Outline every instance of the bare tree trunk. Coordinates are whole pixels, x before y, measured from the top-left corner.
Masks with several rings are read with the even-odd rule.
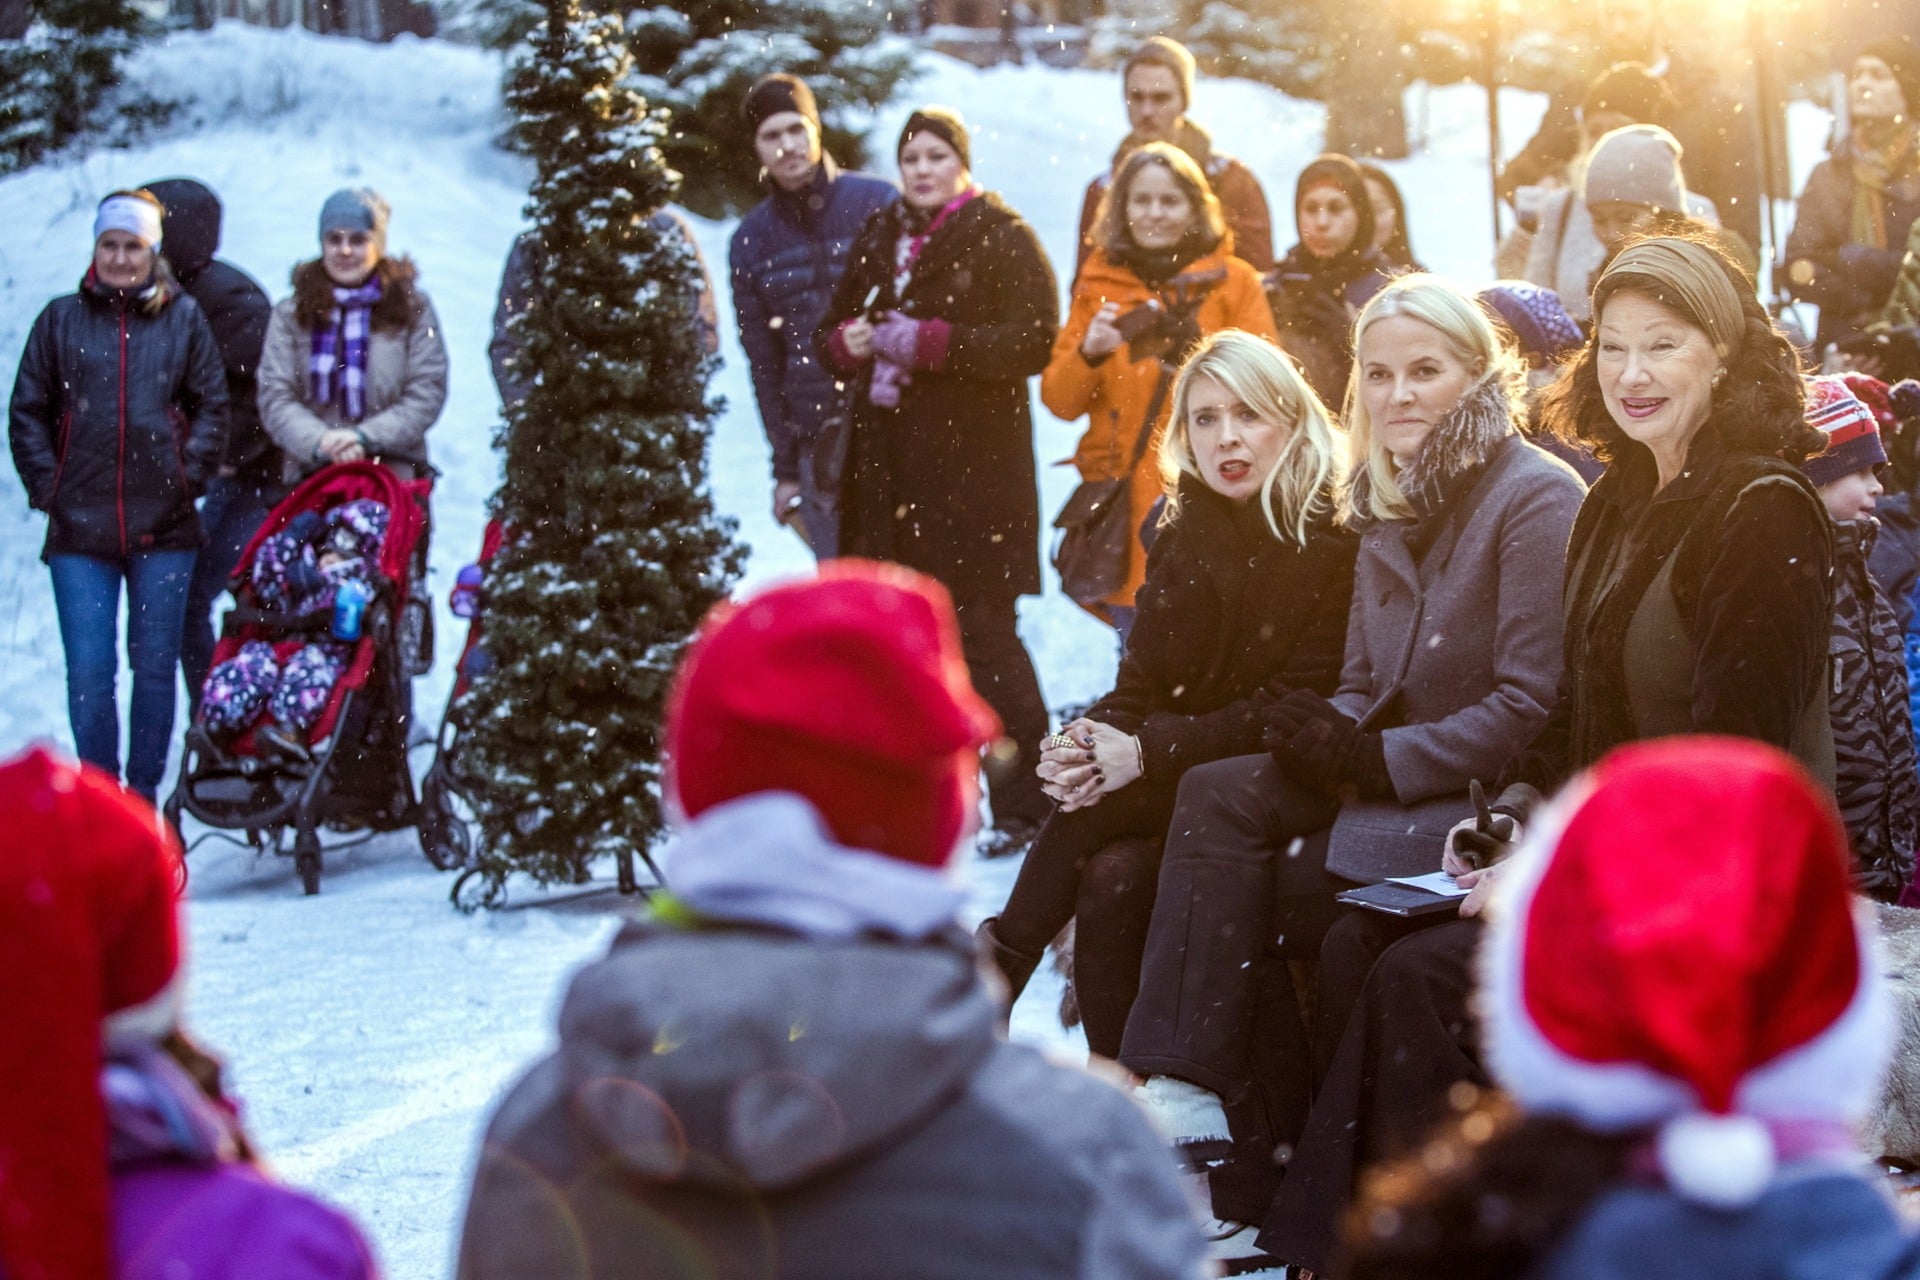
[[[1402,97],[1406,76],[1390,6],[1370,0],[1338,7],[1338,18],[1329,22],[1334,61],[1327,78],[1327,104],[1326,149],[1362,158],[1397,159],[1409,154]]]

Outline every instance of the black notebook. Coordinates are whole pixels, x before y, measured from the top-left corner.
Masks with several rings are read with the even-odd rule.
[[[1401,884],[1385,882],[1340,892],[1336,900],[1368,909],[1403,917],[1417,917],[1431,914],[1456,912],[1463,898],[1447,896]]]

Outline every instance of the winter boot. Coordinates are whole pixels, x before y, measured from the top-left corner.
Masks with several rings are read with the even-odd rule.
[[[1006,945],[999,937],[994,927],[999,917],[993,916],[982,921],[975,933],[977,955],[1001,975],[1008,989],[1007,1006],[1009,1010],[1023,992],[1041,958],[1041,953],[1025,953]]]

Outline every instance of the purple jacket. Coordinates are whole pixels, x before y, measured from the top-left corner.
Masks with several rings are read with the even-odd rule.
[[[375,1280],[378,1271],[365,1244],[347,1217],[304,1194],[270,1181],[249,1165],[237,1163],[203,1165],[170,1162],[145,1164],[116,1170],[113,1180],[116,1280],[356,1280]]]

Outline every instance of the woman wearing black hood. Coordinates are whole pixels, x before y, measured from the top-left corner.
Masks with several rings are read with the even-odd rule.
[[[1375,222],[1364,173],[1350,157],[1329,153],[1316,158],[1303,169],[1296,184],[1295,212],[1300,238],[1267,278],[1269,298],[1285,349],[1301,363],[1309,382],[1327,405],[1343,404],[1351,365],[1351,331],[1353,318],[1385,283],[1391,270],[1386,259],[1373,245]]]
[[[191,709],[197,709],[216,639],[212,612],[243,549],[286,489],[282,482],[283,456],[262,428],[257,403],[257,371],[272,304],[262,287],[246,272],[214,256],[220,243],[223,206],[215,193],[197,180],[176,177],[145,186],[164,205],[163,234],[167,260],[185,293],[197,302],[207,318],[219,350],[228,388],[229,422],[224,454],[216,471],[208,480],[200,511],[207,541],[199,552],[187,601],[180,660]]]

